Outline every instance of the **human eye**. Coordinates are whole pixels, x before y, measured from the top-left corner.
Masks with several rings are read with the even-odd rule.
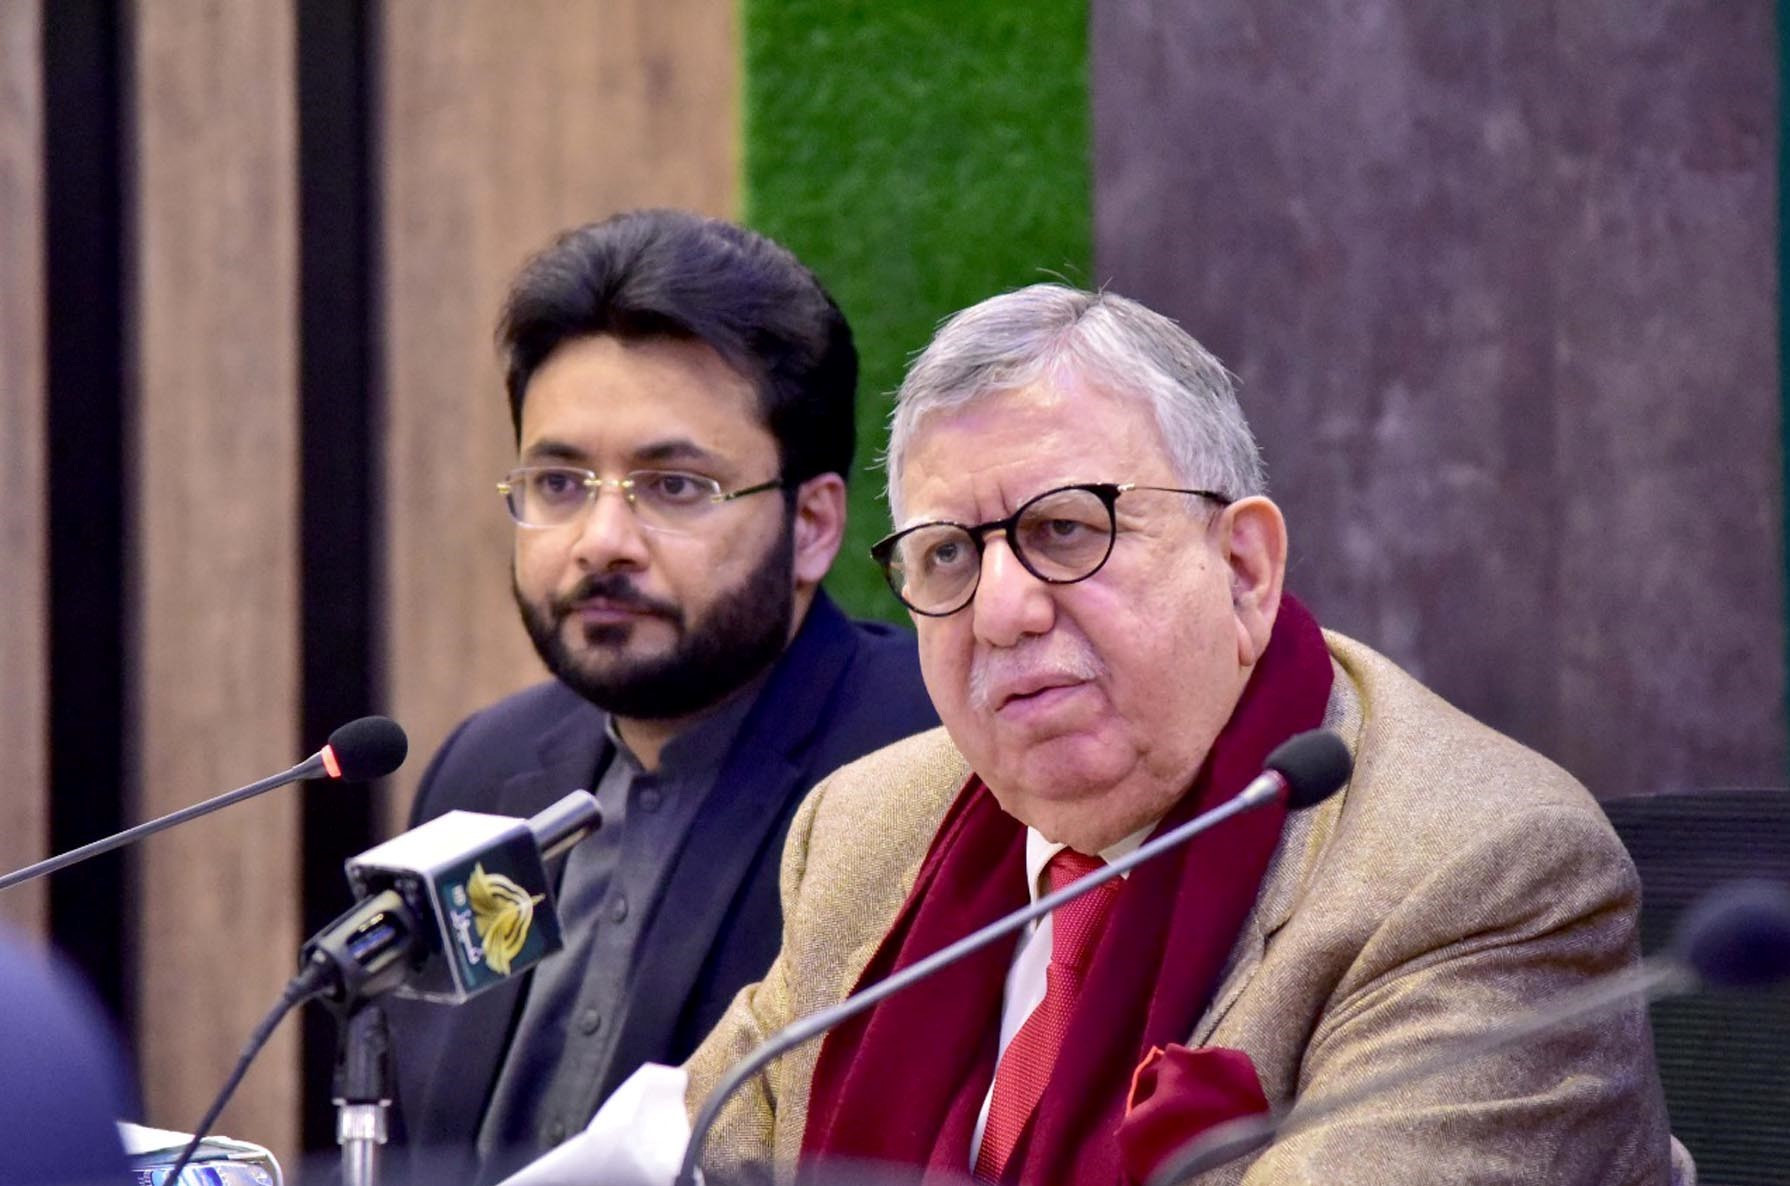
[[[1045,520],[1035,526],[1055,541],[1071,541],[1088,532],[1101,530],[1098,526],[1085,520],[1058,516]]]
[[[1097,553],[1103,553],[1111,536],[1111,517],[1100,500],[1083,490],[1070,490],[1043,498],[1024,510],[1016,529],[1021,551],[1037,560],[1072,568],[1079,566]]]
[[[1024,545],[1054,547],[1084,543],[1095,537],[1103,538],[1108,532],[1108,522],[1104,513],[1090,514],[1084,509],[1060,507],[1027,514],[1018,525]]]
[[[563,505],[583,499],[585,495],[585,477],[580,471],[557,468],[541,468],[529,471],[526,481],[527,490],[530,498],[546,505]]]
[[[644,471],[632,475],[636,495],[666,508],[692,508],[712,501],[718,489],[712,480],[690,474],[671,471]]]
[[[953,531],[941,531],[915,541],[916,569],[922,577],[948,576],[960,572],[970,561],[974,548],[966,535]]]

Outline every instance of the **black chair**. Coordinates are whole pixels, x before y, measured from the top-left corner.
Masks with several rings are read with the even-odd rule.
[[[1773,1186],[1790,1181],[1790,989],[1781,987],[1765,994],[1715,990],[1657,1003],[1651,1009],[1652,1026],[1673,1132],[1695,1157],[1700,1186]],[[1650,956],[1667,948],[1681,911],[1714,885],[1740,877],[1770,877],[1790,884],[1790,790],[1708,790],[1607,800],[1602,805],[1635,862],[1643,885],[1642,950]]]

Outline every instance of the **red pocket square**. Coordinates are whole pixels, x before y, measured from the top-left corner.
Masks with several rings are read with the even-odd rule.
[[[1218,1047],[1187,1048],[1176,1043],[1166,1048],[1154,1047],[1135,1070],[1126,1112],[1116,1132],[1122,1160],[1129,1181],[1145,1182],[1174,1151],[1210,1127],[1246,1115],[1268,1111],[1269,1106],[1252,1061],[1243,1051]]]

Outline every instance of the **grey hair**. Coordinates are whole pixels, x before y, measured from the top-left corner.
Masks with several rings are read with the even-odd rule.
[[[1116,293],[1084,291],[1059,284],[1041,283],[987,299],[948,318],[910,369],[899,390],[886,457],[889,502],[896,524],[900,525],[899,487],[905,456],[923,419],[937,411],[959,408],[979,399],[1048,381],[1060,388],[1073,380],[1149,406],[1179,481],[1235,499],[1266,492],[1266,475],[1260,452],[1237,401],[1233,379],[1220,362],[1172,320]]]

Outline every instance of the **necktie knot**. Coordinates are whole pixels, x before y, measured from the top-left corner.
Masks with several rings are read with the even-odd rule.
[[[1114,879],[1059,907],[1053,914],[1052,964],[1058,966],[1079,980],[1103,931],[1103,925],[1119,892],[1120,882]],[[1051,858],[1046,871],[1052,892],[1058,891],[1105,867],[1104,860],[1065,848]]]
[[[1046,873],[1052,893],[1058,891],[1088,875],[1105,867],[1105,862],[1101,858],[1084,854],[1070,848],[1063,848],[1047,862]]]

